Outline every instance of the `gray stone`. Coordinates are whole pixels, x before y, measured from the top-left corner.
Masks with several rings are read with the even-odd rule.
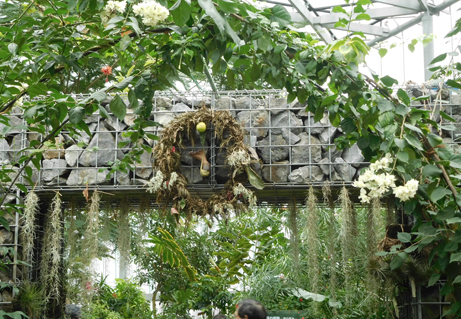
[[[174,113],[172,114],[185,113],[193,110],[190,107],[183,103],[177,103],[172,106],[171,111]]]
[[[336,145],[325,145],[327,146],[322,146],[322,150],[324,150],[324,152],[322,154],[322,158],[326,158],[330,160],[332,162],[334,162],[335,159],[342,156],[343,152],[343,150],[341,150],[337,149]]]
[[[87,116],[84,120],[84,122],[88,124],[93,123],[98,123],[99,119],[101,118],[99,114],[93,114],[89,116]]]
[[[233,98],[224,96],[216,100],[214,108],[216,110],[227,110],[231,111],[231,112],[232,116],[236,117],[236,112],[231,110],[234,110],[235,108],[235,103]]]
[[[278,114],[286,110],[288,106],[287,104],[287,100],[284,98],[279,98],[269,97],[265,99],[265,104],[267,109],[270,109],[271,113],[274,115]]]
[[[272,134],[282,134],[282,128],[290,128],[293,133],[299,135],[303,130],[303,124],[302,120],[296,117],[295,113],[289,111],[285,111],[271,116],[271,124],[270,122]]]
[[[51,159],[64,159],[65,153],[63,146],[64,141],[64,137],[62,136],[57,136],[59,137],[55,137],[55,149],[47,149],[43,154],[44,159],[50,160]]]
[[[154,121],[158,123],[159,123],[160,126],[166,127],[174,118],[174,114],[169,111],[157,111],[154,116]]]
[[[365,159],[362,153],[356,142],[351,148],[345,149],[342,155],[343,160],[348,163],[355,167],[359,167],[360,165]]]
[[[258,142],[257,144],[259,152],[264,163],[271,163],[278,162],[287,158],[289,151],[286,140],[280,135],[271,134],[271,137],[268,137]]]
[[[10,157],[12,162],[17,162],[20,158],[20,157],[26,153],[23,151],[22,150],[29,147],[30,146],[30,142],[26,139],[24,135],[20,134],[16,135],[15,135],[10,146],[10,150],[8,153]]]
[[[246,97],[240,97],[236,99],[235,100],[235,109],[240,110],[255,109],[259,104],[260,103],[256,103],[255,104],[256,100],[249,96],[244,96]]]
[[[336,159],[335,158],[334,166],[336,171],[339,175],[342,181],[352,181],[354,176],[355,176],[357,169],[352,166],[348,164],[340,157]]]
[[[60,176],[61,176],[68,171],[67,167],[67,163],[65,159],[52,159],[48,160],[43,160],[42,163],[42,171],[41,169],[42,175],[41,174],[42,178],[45,182],[50,182],[54,178]]]
[[[198,167],[182,167],[181,172],[182,170],[182,173],[187,180],[189,184],[194,184],[199,183],[203,181],[203,177],[200,174],[200,168]]]
[[[310,182],[319,182],[323,181],[324,177],[324,175],[320,167],[316,166],[303,166],[291,172],[288,178],[289,181],[295,183],[305,183],[303,184]]]
[[[117,172],[116,173],[116,179],[118,184],[121,185],[130,185],[131,183],[131,177],[129,173]]]
[[[326,127],[330,126],[329,118],[327,113],[324,114],[322,119],[319,120],[321,121],[315,122],[313,115],[309,112],[310,116],[306,119],[304,120],[305,132],[313,134],[321,134],[326,128]]]
[[[1,138],[0,141],[0,165],[10,163],[11,159],[10,154],[9,156],[10,147],[8,143],[5,139]]]
[[[16,127],[23,124],[23,120],[20,118],[16,116],[6,116],[9,120],[9,125],[5,125],[2,123],[0,123],[0,136],[8,136],[14,134],[21,133],[22,129]]]
[[[256,136],[251,135],[245,135],[244,138],[244,144],[247,146],[251,147],[256,148],[257,138]]]
[[[283,183],[287,182],[287,180],[289,172],[289,162],[287,161],[281,161],[283,162],[278,162],[271,164],[273,165],[264,166],[262,170],[262,177],[263,177],[265,181],[270,182],[279,183]]]
[[[445,144],[447,148],[453,152],[453,153],[458,154],[461,152],[461,145],[458,144],[453,142],[452,140],[453,139],[448,137],[444,138],[443,139],[443,144]]]
[[[31,186],[35,186],[36,184],[41,185],[41,183],[39,171],[32,162],[30,162],[26,165],[32,168],[32,176],[30,177],[31,179],[32,185],[29,185],[29,183],[25,178],[24,180],[24,184],[27,185]],[[23,175],[26,175],[26,173],[23,173]]]
[[[289,129],[285,128],[283,128],[282,131],[282,137],[286,140],[289,145],[293,145],[298,143],[301,139],[298,135],[293,134]]]
[[[154,109],[155,107],[157,111],[160,110],[170,110],[172,106],[172,100],[164,97],[156,97],[154,100]]]
[[[334,169],[333,166],[332,167],[330,160],[329,162],[328,158],[321,158],[323,159],[319,161],[319,166],[323,173],[323,174],[327,176],[327,179],[330,175],[330,172],[335,170]]]
[[[250,133],[251,136],[255,136],[258,140],[266,136],[267,136],[269,123],[269,112],[261,110],[252,110],[250,111],[242,111],[238,113],[237,118],[238,123],[243,127],[247,129],[245,130]]]
[[[136,163],[136,167],[135,172],[136,176],[137,176],[144,179],[149,179],[149,178],[152,174],[153,170],[152,165],[153,163],[152,154],[145,151],[140,156],[141,163]]]
[[[65,157],[66,163],[67,161],[68,166],[74,167],[77,166],[77,161],[79,157],[83,151],[84,150],[76,145],[72,145],[66,149]]]
[[[130,127],[134,125],[134,121],[136,120],[137,116],[134,114],[130,113],[126,115],[125,115],[124,119],[124,123]]]
[[[121,159],[123,158],[123,154],[120,150],[116,150],[115,139],[113,135],[105,128],[101,126],[100,132],[95,135],[88,146],[80,156],[79,159],[79,163],[84,166],[96,166],[98,167],[106,165],[110,161],[114,162],[116,158]]]
[[[5,229],[0,229],[0,245],[11,244],[13,244],[14,234],[14,233],[9,231]]]
[[[101,123],[110,131],[123,131],[127,126],[126,124],[121,121],[116,117],[112,115],[108,118],[106,119]]]
[[[296,113],[298,114],[296,114],[298,118],[305,119],[310,117],[313,118],[314,116],[314,114],[308,111],[306,111],[306,109],[303,105],[303,108]]]
[[[108,170],[101,171],[100,173],[98,168],[84,168],[82,169],[73,169],[70,174],[67,181],[67,185],[69,186],[84,185],[89,184],[87,185],[104,184],[108,182],[106,178],[109,172]]]
[[[292,147],[292,155],[291,159],[293,164],[305,164],[316,163],[320,161],[322,157],[320,142],[318,139],[313,136],[308,137],[310,136],[304,132],[298,135],[302,139],[297,145]]]
[[[137,185],[144,186],[148,183],[148,181],[143,179],[135,178],[133,181],[133,185]]]
[[[322,145],[323,144],[334,144],[334,139],[337,133],[338,133],[338,129],[336,127],[330,126],[331,127],[326,127],[323,132],[319,135],[319,139]]]
[[[58,177],[54,177],[50,182],[44,184],[47,186],[53,186],[58,185],[62,186],[67,184],[67,179],[59,176]]]
[[[69,316],[70,319],[77,319],[81,317],[81,306],[73,304],[66,304],[65,308],[65,312],[67,316]]]

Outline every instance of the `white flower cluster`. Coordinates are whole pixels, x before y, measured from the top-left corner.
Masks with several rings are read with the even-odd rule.
[[[117,1],[109,0],[107,4],[104,8],[100,15],[102,20],[103,24],[105,24],[117,15],[117,13],[122,13],[125,11],[126,5],[127,4],[126,0],[121,1]]]
[[[15,107],[23,107],[24,103],[23,105],[23,97],[20,97],[14,104]]]
[[[396,197],[400,199],[402,201],[406,201],[414,197],[415,196],[418,189],[419,182],[414,179],[410,179],[405,185],[394,188],[393,191]]]
[[[164,177],[161,171],[157,171],[156,175],[147,183],[148,188],[147,191],[149,191],[151,193],[155,193],[164,186],[163,179],[164,181]]]
[[[249,164],[250,160],[250,158],[248,154],[244,149],[239,149],[241,150],[235,151],[228,156],[227,160],[229,164],[230,165],[236,167],[234,166],[238,166],[242,164]]]
[[[171,188],[172,186],[176,181],[178,177],[178,174],[176,172],[172,172],[170,176],[170,179],[168,184],[168,188]]]
[[[257,201],[256,197],[253,193],[253,192],[244,187],[241,183],[238,183],[237,185],[233,187],[233,191],[234,195],[238,198],[240,195],[244,197],[243,198],[247,200],[249,204],[249,207],[255,207],[256,205],[256,201]]]
[[[380,198],[392,187],[394,193],[400,200],[405,201],[415,196],[418,188],[418,181],[412,179],[408,183],[403,186],[396,187],[395,183],[396,179],[395,176],[386,172],[382,173],[378,173],[378,171],[387,170],[392,162],[391,155],[387,154],[382,159],[370,164],[369,168],[365,170],[364,174],[360,175],[357,181],[352,183],[352,186],[360,188],[360,195],[359,197],[363,203],[369,203],[371,199]]]
[[[153,0],[146,0],[142,2],[133,6],[133,12],[138,15],[142,16],[142,21],[145,25],[153,27],[157,25],[159,22],[164,20],[168,17],[169,13],[168,9],[167,9],[155,1]]]

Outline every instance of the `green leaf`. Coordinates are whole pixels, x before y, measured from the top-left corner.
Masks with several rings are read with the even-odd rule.
[[[134,110],[135,110],[139,107],[139,103],[135,93],[134,90],[130,89],[128,93],[128,99],[130,103],[130,107]]]
[[[176,25],[181,26],[185,25],[186,23],[190,18],[190,17],[192,10],[191,5],[184,0],[177,0],[179,1],[172,7],[176,7],[175,9],[170,9],[170,12]],[[224,4],[221,8],[225,8]],[[218,4],[220,4],[219,0],[218,0]],[[179,4],[178,6],[177,6],[178,2]]]
[[[0,217],[0,224],[3,225],[4,228],[8,231],[10,231],[10,226],[8,221],[5,217],[1,216]]]
[[[447,85],[455,88],[461,89],[461,83],[459,83],[451,79],[450,78],[447,82]]]
[[[394,138],[394,142],[402,151],[407,145],[407,144],[404,139]]]
[[[405,137],[405,140],[411,145],[419,150],[423,151],[423,148],[421,143],[415,136],[407,134]]]
[[[335,6],[332,10],[333,13],[342,13],[347,14],[346,10],[343,7],[339,6]]]
[[[411,242],[411,234],[409,233],[402,232],[398,232],[397,236],[399,240],[403,243],[407,243]]]
[[[444,53],[440,55],[433,59],[429,64],[430,65],[435,64],[435,63],[443,61],[447,57],[447,53]]]
[[[446,196],[452,194],[451,191],[442,187],[438,187],[430,194],[429,195],[429,199],[430,197],[431,201],[436,202]]]
[[[395,113],[399,115],[404,116],[409,113],[411,109],[408,107],[402,104],[398,104],[396,108]]]
[[[261,178],[249,165],[245,165],[245,170],[247,174],[250,184],[256,188],[260,190],[264,189],[264,183]]]
[[[420,134],[423,134],[423,132],[417,127],[413,125],[406,123],[405,122],[404,126],[411,130],[416,132]]]
[[[404,261],[401,257],[397,256],[395,256],[392,260],[390,264],[391,271],[392,270],[398,269],[402,265]]]
[[[83,107],[79,106],[76,107],[69,110],[69,121],[73,124],[77,124],[81,121],[83,120],[85,114],[85,110]]]
[[[121,121],[123,121],[126,114],[126,106],[124,102],[121,97],[117,94],[112,101],[111,101],[109,106],[112,113]]]
[[[371,19],[370,15],[369,15],[365,13],[362,13],[358,15],[357,16],[355,19],[356,20],[365,20],[369,21]]]
[[[443,142],[442,138],[438,135],[437,135],[430,133],[428,135],[427,133],[427,138],[431,146],[434,147],[443,143]]]
[[[126,48],[130,45],[132,40],[130,36],[127,34],[125,34],[122,38],[119,43],[120,45],[120,50],[122,51],[126,50]]]
[[[131,82],[133,80],[134,76],[129,76],[119,83],[117,83],[114,87],[119,89],[122,90],[126,88]]]
[[[432,286],[440,279],[441,275],[439,274],[434,273],[430,278],[428,283],[428,287],[431,287]]]
[[[400,161],[404,163],[408,163],[409,159],[409,157],[408,153],[403,151],[399,151],[396,155],[397,159]]]
[[[278,22],[280,27],[283,28],[290,24],[291,22],[291,16],[284,6],[278,4],[271,8],[271,10],[273,15],[270,18],[271,22],[272,21]]]
[[[456,122],[456,120],[448,115],[443,111],[440,111],[440,114],[442,118],[448,120],[452,122]]]
[[[399,88],[397,94],[397,95],[401,101],[403,101],[405,105],[409,106],[411,102],[410,98],[409,98],[407,93],[403,90]]]
[[[388,52],[388,50],[384,48],[380,48],[378,52],[381,58],[383,58]]]
[[[48,89],[46,85],[42,83],[36,83],[36,84],[29,86],[29,88],[27,90],[31,99],[37,96],[42,95],[48,95]]]
[[[427,176],[431,176],[436,177],[441,175],[442,174],[442,170],[436,166],[431,164],[427,164],[429,165],[424,166],[422,171],[423,175]]]
[[[379,110],[383,113],[389,111],[393,111],[395,110],[395,106],[391,101],[384,99],[380,99],[377,106]]]
[[[274,54],[278,54],[286,50],[287,46],[286,44],[281,44],[277,45],[274,49]]]
[[[28,191],[26,187],[22,184],[20,183],[15,184],[17,188],[19,189],[23,192],[27,194]]]
[[[398,82],[397,80],[393,78],[388,76],[385,76],[381,78],[381,81],[385,86],[390,87],[394,85],[394,84],[398,84]]]
[[[457,262],[461,261],[461,252],[459,253],[451,254],[450,259],[450,263],[453,262]]]
[[[459,275],[453,280],[453,284],[460,283],[461,283],[461,275]]]

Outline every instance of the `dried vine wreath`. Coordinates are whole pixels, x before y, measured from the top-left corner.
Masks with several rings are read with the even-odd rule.
[[[213,110],[203,107],[195,112],[187,112],[176,117],[162,132],[159,142],[153,149],[154,163],[154,177],[147,183],[148,191],[157,195],[157,203],[162,204],[166,207],[172,202],[171,214],[185,213],[188,217],[192,214],[202,215],[227,214],[231,211],[238,212],[245,211],[256,205],[256,198],[253,192],[243,185],[248,182],[258,189],[264,188],[264,182],[251,166],[252,163],[258,162],[257,156],[247,149],[244,143],[244,133],[242,128],[228,110]],[[196,125],[201,122],[214,126],[214,134],[221,141],[220,148],[227,147],[227,156],[226,161],[231,167],[231,174],[222,191],[213,195],[206,201],[192,196],[187,188],[188,180],[179,172],[180,162],[180,150],[184,148],[183,141],[183,133],[193,142],[196,131]]]

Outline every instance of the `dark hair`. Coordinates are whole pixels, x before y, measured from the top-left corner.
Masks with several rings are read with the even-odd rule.
[[[262,303],[253,299],[246,299],[239,302],[238,305],[237,313],[240,318],[245,318],[243,317],[248,316],[248,319],[266,319],[267,317],[266,310],[262,304]]]
[[[224,315],[222,314],[218,314],[214,316],[213,319],[226,319],[228,318]]]

